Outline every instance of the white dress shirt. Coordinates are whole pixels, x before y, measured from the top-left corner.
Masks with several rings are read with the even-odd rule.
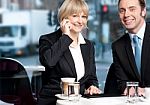
[[[135,48],[135,46],[134,43],[132,39],[133,39],[133,37],[134,35],[137,35],[140,40],[140,47],[141,47],[141,49],[142,49],[143,39],[144,38],[145,28],[146,27],[146,23],[144,22],[143,26],[140,29],[136,34],[129,33],[130,39],[131,39],[131,45],[132,45],[133,52],[135,56],[135,49],[134,48]],[[141,51],[142,51],[142,50]]]
[[[77,82],[79,80],[84,76],[85,72],[85,68],[83,59],[80,47],[80,44],[85,44],[86,43],[81,33],[80,32],[78,39],[78,45],[75,47],[71,45],[69,47],[70,50],[75,64],[75,67],[77,75]]]

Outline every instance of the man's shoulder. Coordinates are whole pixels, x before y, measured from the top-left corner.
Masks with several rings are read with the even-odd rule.
[[[128,34],[125,34],[121,36],[112,43],[112,47],[117,47],[118,48],[122,47],[127,44],[130,40],[130,38]]]
[[[124,39],[125,41],[128,35],[126,34],[125,34],[121,36],[116,39],[113,43],[119,43],[124,42]]]

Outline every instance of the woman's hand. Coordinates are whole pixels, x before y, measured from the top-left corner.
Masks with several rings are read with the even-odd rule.
[[[61,29],[64,35],[65,34],[69,36],[70,34],[71,24],[69,20],[70,19],[63,19],[63,20],[60,24]]]
[[[93,86],[91,86],[86,90],[86,94],[91,94],[89,95],[97,94],[101,94],[102,92],[100,89],[95,86],[91,85]]]

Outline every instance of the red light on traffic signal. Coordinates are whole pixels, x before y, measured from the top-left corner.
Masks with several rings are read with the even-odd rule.
[[[107,11],[108,13],[108,6],[107,5],[103,5],[102,10],[102,11],[106,13]]]

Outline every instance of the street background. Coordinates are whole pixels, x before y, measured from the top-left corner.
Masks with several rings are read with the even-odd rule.
[[[0,57],[9,57],[14,58],[21,62],[22,64],[26,66],[31,65],[40,65],[40,64],[38,56],[38,42],[40,35],[52,32],[59,28],[59,24],[57,20],[57,15],[58,9],[61,4],[64,0],[0,0]],[[84,37],[90,40],[94,43],[95,51],[96,69],[100,87],[103,91],[108,69],[112,62],[112,57],[111,46],[112,42],[116,40],[118,38],[122,36],[125,31],[121,24],[120,23],[118,16],[117,4],[118,0],[85,0],[89,6],[88,29],[83,30],[83,33]],[[147,16],[146,21],[150,21],[150,4],[150,0],[146,0],[147,4]]]

